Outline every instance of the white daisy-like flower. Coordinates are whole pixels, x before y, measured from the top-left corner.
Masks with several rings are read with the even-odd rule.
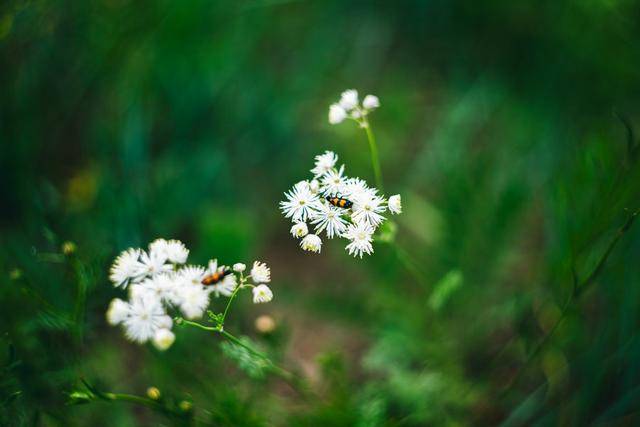
[[[332,169],[333,169],[338,160],[338,156],[334,152],[330,151],[325,151],[323,154],[315,156],[315,163],[314,168],[310,170],[314,175],[315,177],[319,177],[323,175]]]
[[[163,255],[167,261],[176,264],[184,264],[188,258],[189,251],[182,242],[173,239],[168,241],[164,239],[160,238],[152,242],[149,246],[149,250],[150,254],[154,254],[156,258],[161,258]]]
[[[305,222],[297,222],[291,227],[290,232],[294,238],[298,238],[305,237],[308,233],[308,228]]]
[[[201,286],[201,282],[205,275],[205,269],[200,266],[195,266],[190,265],[182,267],[177,273],[176,276],[176,281],[180,283],[180,286],[192,285],[193,286]]]
[[[266,283],[270,282],[270,269],[264,262],[255,261],[251,270],[251,276],[254,283]]]
[[[129,249],[122,252],[115,260],[110,270],[110,279],[116,287],[121,287],[126,288],[131,283],[137,282],[143,279],[145,275],[145,265],[140,260],[142,251],[138,249]]]
[[[145,280],[138,285],[131,286],[137,295],[140,292],[145,292],[149,294],[163,302],[171,304],[179,304],[179,289],[178,287],[181,282],[173,273],[165,273]]]
[[[131,340],[142,344],[152,338],[157,330],[163,328],[171,327],[171,318],[167,316],[162,305],[157,299],[140,297],[134,299],[130,304],[129,316],[123,322],[125,329],[125,336]]]
[[[306,221],[309,216],[316,210],[319,204],[319,200],[318,196],[312,193],[308,186],[296,186],[290,191],[284,194],[288,200],[280,202],[280,208],[285,215],[286,218],[290,218],[295,222]]]
[[[353,225],[349,225],[343,236],[351,241],[345,248],[349,253],[350,255],[362,257],[363,253],[369,254],[373,253],[372,240],[374,229],[368,224],[364,222]]]
[[[246,269],[246,265],[242,263],[235,263],[233,266],[233,271],[240,273],[244,272]]]
[[[156,348],[161,351],[165,351],[174,343],[175,339],[175,335],[169,329],[163,328],[157,330],[154,335],[153,339],[153,343]]]
[[[170,272],[173,270],[173,266],[166,263],[167,259],[166,254],[159,252],[152,252],[148,254],[141,250],[140,257],[140,261],[144,266],[143,271],[146,277],[153,277],[160,274]]]
[[[196,286],[186,286],[181,288],[180,297],[180,303],[179,307],[184,316],[188,319],[194,319],[202,317],[202,316],[209,305],[209,298],[211,291],[202,285]]]
[[[352,215],[353,222],[360,223],[365,222],[374,227],[376,227],[382,223],[386,218],[381,214],[386,211],[386,207],[384,204],[384,198],[379,196],[373,195],[368,192],[364,192],[353,198]]]
[[[322,244],[320,237],[314,234],[309,234],[304,237],[300,243],[300,246],[303,250],[318,253],[320,253]]]
[[[327,172],[322,178],[321,182],[323,190],[323,195],[334,195],[340,193],[341,189],[345,186],[347,178],[344,175],[344,165],[342,165],[339,170],[332,169]]]
[[[380,104],[378,97],[374,95],[366,95],[362,103],[363,107],[368,110],[372,110],[377,108],[381,105]]]
[[[129,304],[121,299],[115,298],[110,302],[109,307],[106,314],[107,320],[110,325],[117,325],[123,322],[129,316],[130,310]]]
[[[377,193],[377,189],[368,187],[366,181],[360,178],[347,178],[343,187],[339,190],[343,197],[350,199],[354,199],[361,196],[361,195],[366,194],[373,198]]]
[[[388,205],[389,211],[393,214],[398,214],[402,213],[402,209],[401,196],[398,194],[391,196],[388,201]]]
[[[337,124],[342,122],[347,117],[347,113],[344,108],[337,104],[332,104],[329,109],[328,118],[330,124]]]
[[[252,289],[253,297],[253,302],[257,304],[258,303],[263,303],[270,302],[273,298],[273,294],[270,288],[267,285],[261,284]]]
[[[341,98],[339,102],[339,106],[343,108],[344,110],[349,111],[356,107],[358,104],[358,92],[354,89],[350,89],[345,91],[341,94]]]
[[[226,296],[231,296],[237,285],[237,280],[235,274],[226,274],[223,278],[216,283],[206,286],[217,298],[221,295]],[[213,260],[210,260],[205,275],[210,275],[215,273],[222,274],[228,271],[228,267],[222,265],[218,265],[217,259]]]
[[[318,211],[314,213],[310,221],[315,227],[316,234],[320,234],[321,232],[326,230],[326,234],[328,238],[332,238],[336,235],[339,235],[344,232],[347,226],[347,221],[342,216],[345,211],[343,209],[333,206],[328,203],[323,203]]]

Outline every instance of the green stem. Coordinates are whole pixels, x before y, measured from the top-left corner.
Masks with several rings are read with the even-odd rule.
[[[104,399],[115,401],[123,401],[137,404],[149,407],[150,408],[161,411],[166,411],[165,407],[156,401],[139,396],[127,394],[117,393],[103,393]]]
[[[384,192],[382,173],[375,136],[369,124],[365,119],[363,126],[365,130],[367,137],[369,145],[372,165],[374,172],[375,177],[376,185],[381,192]]]
[[[241,281],[241,282],[236,288],[230,297],[224,310],[221,322],[220,322],[223,327],[226,319],[226,317],[232,303],[240,289],[242,288],[244,284],[242,280]]]

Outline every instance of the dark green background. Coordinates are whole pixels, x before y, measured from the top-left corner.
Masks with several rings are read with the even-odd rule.
[[[575,283],[584,283],[631,212],[640,207],[640,181],[633,128],[640,128],[640,3],[630,0],[506,1],[125,1],[6,1],[0,5],[0,329],[1,333],[0,425],[167,425],[170,421],[148,410],[124,404],[95,403],[67,407],[65,392],[78,388],[82,376],[103,390],[141,394],[152,384],[168,396],[191,399],[203,424],[221,426],[286,426],[633,425],[640,422],[640,317],[640,223],[626,232],[580,297],[567,304],[564,320],[540,351],[526,361],[558,319]],[[278,379],[253,380],[220,353],[219,338],[196,330],[176,329],[177,341],[166,354],[130,343],[103,319],[110,298],[124,294],[108,284],[108,265],[121,249],[145,244],[157,237],[182,239],[192,251],[190,261],[203,263],[213,256],[226,263],[262,259],[271,265],[275,298],[271,305],[253,306],[246,295],[231,316],[229,328],[250,336],[279,356],[278,362],[306,376],[322,398],[305,402]],[[321,255],[302,253],[288,234],[289,225],[276,206],[292,183],[306,177],[314,156],[328,148],[338,153],[350,174],[373,180],[364,133],[351,124],[328,126],[326,109],[346,88],[379,95],[382,106],[371,118],[379,142],[387,192],[403,194],[404,212],[398,219],[398,245],[417,261],[419,272],[410,273],[393,246],[377,243],[374,256],[355,261],[345,253],[342,242],[326,242]],[[280,326],[273,337],[260,337],[252,322],[261,313],[273,314]],[[89,287],[84,322],[73,321],[78,280]],[[60,245],[69,239],[78,245],[74,257],[60,256]]]

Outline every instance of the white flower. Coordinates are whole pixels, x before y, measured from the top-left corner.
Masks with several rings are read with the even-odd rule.
[[[359,194],[353,199],[352,216],[353,221],[357,223],[365,222],[374,227],[376,227],[385,220],[385,216],[380,215],[386,211],[383,198],[379,196],[374,195],[369,192],[364,192]]]
[[[304,237],[300,244],[301,248],[306,251],[320,253],[322,244],[321,238],[314,234],[309,234]]]
[[[327,203],[321,205],[321,209],[314,213],[311,219],[312,224],[316,225],[315,231],[318,235],[325,229],[328,238],[332,238],[336,235],[340,235],[347,228],[347,221],[342,216],[344,210],[333,206]]]
[[[231,296],[237,285],[237,280],[235,274],[225,274],[223,278],[216,283],[206,286],[217,298],[221,295],[226,296]],[[210,275],[216,273],[222,274],[228,271],[228,267],[222,265],[218,266],[217,260],[210,260],[205,275]]]
[[[117,325],[123,322],[128,316],[130,311],[129,304],[120,299],[116,298],[111,301],[108,309],[106,314],[107,320],[110,325]]]
[[[350,255],[362,257],[363,253],[371,254],[373,251],[372,243],[373,228],[368,224],[363,222],[355,225],[350,225],[343,236],[351,241],[345,248],[349,253]]]
[[[305,222],[297,222],[291,227],[290,232],[294,238],[300,238],[306,236],[308,233],[308,228]]]
[[[143,271],[145,275],[150,277],[167,272],[171,272],[173,270],[173,266],[170,264],[166,264],[167,258],[165,254],[160,252],[152,252],[148,254],[141,250],[140,257],[140,261],[144,266]]]
[[[126,337],[131,340],[139,343],[143,343],[152,338],[157,330],[171,325],[171,318],[167,316],[162,305],[157,299],[140,297],[133,300],[130,304],[129,309],[130,309],[129,316],[124,320],[125,332]]]
[[[201,285],[201,282],[205,275],[205,268],[198,266],[193,266],[189,265],[181,268],[178,272],[176,279],[182,286],[189,285]]]
[[[346,183],[346,176],[344,176],[344,165],[342,165],[338,171],[334,169],[329,170],[323,177],[321,182],[323,190],[323,195],[335,195],[339,193]]]
[[[330,124],[339,124],[347,117],[347,113],[344,108],[337,104],[332,104],[329,109],[328,118]]]
[[[363,194],[367,194],[371,196],[375,196],[378,190],[369,188],[365,180],[358,178],[348,178],[344,184],[340,191],[343,197],[350,199],[355,199]]]
[[[116,287],[122,287],[126,288],[130,283],[134,283],[145,277],[145,266],[140,261],[141,253],[142,251],[138,249],[129,249],[122,252],[115,260],[110,270],[110,279]]]
[[[398,214],[402,213],[401,195],[397,194],[390,197],[388,201],[388,205],[389,211],[393,214]]]
[[[145,280],[138,285],[131,286],[132,292],[139,296],[141,292],[145,292],[159,300],[166,303],[177,304],[179,300],[179,291],[178,286],[181,282],[171,273],[165,273]]]
[[[372,110],[379,107],[380,103],[378,97],[373,95],[367,95],[363,100],[362,104],[364,108],[368,110]]]
[[[162,328],[164,329],[158,329],[155,333],[153,339],[153,343],[156,348],[161,351],[165,351],[174,343],[175,339],[175,335],[168,329]]]
[[[196,286],[186,286],[181,289],[180,296],[180,303],[179,308],[187,319],[193,319],[201,317],[209,304],[210,291],[202,285]]]
[[[285,215],[286,218],[291,218],[294,222],[305,221],[315,209],[317,209],[319,202],[318,196],[313,194],[308,187],[299,186],[295,186],[292,190],[285,194],[287,201],[280,201],[280,208]]]
[[[349,111],[356,107],[358,103],[358,92],[354,89],[344,91],[341,95],[341,98],[339,104],[344,110]]]
[[[240,273],[245,271],[246,269],[246,265],[242,263],[235,263],[233,266],[233,271]]]
[[[270,288],[267,285],[261,284],[252,289],[253,297],[253,302],[257,304],[258,303],[263,303],[270,302],[273,298],[273,294]]]
[[[167,240],[160,238],[152,242],[149,246],[149,252],[158,258],[164,256],[165,260],[175,264],[183,264],[186,262],[189,252],[183,243],[177,240]]]
[[[311,171],[314,175],[316,177],[322,176],[330,170],[334,168],[335,164],[337,163],[338,157],[334,152],[330,151],[325,151],[323,154],[315,156],[315,166]]]
[[[270,282],[270,270],[268,266],[264,263],[257,261],[255,261],[252,268],[251,273],[252,278],[254,283],[266,283]]]

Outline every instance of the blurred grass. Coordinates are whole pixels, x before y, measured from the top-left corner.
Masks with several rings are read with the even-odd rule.
[[[624,120],[638,132],[640,4],[632,0],[599,0],[558,2],[444,1],[357,2],[327,1],[98,1],[65,3],[9,0],[0,5],[0,184],[1,348],[0,425],[158,425],[169,422],[148,410],[107,403],[65,407],[65,395],[83,376],[104,390],[140,394],[153,384],[169,397],[192,399],[202,425],[406,426],[437,425],[633,425],[638,423],[640,276],[640,230],[632,227],[619,243],[592,287],[568,309],[565,320],[512,388],[504,390],[558,318],[575,279],[585,280],[631,209],[640,208],[640,174]],[[168,353],[130,344],[103,320],[108,301],[119,294],[106,281],[109,262],[120,250],[161,236],[183,239],[191,249],[193,263],[216,257],[227,263],[260,259],[272,264],[276,301],[260,308],[241,303],[229,326],[254,337],[311,380],[323,399],[305,402],[278,380],[251,380],[222,355],[217,338],[184,329]],[[399,217],[398,242],[417,263],[420,281],[406,270],[393,247],[379,243],[371,259],[350,260],[339,244],[328,241],[320,257],[300,253],[276,207],[283,191],[307,173],[315,154],[330,148],[347,164],[347,172],[372,180],[365,137],[357,128],[326,124],[327,107],[343,89],[352,87],[379,95],[383,106],[371,117],[380,145],[386,189],[403,195],[405,213]],[[274,337],[263,337],[253,330],[253,320],[261,313],[272,313],[280,325]],[[88,289],[83,324],[73,322],[79,273]],[[68,240],[78,245],[74,257],[61,255],[61,245]]]

